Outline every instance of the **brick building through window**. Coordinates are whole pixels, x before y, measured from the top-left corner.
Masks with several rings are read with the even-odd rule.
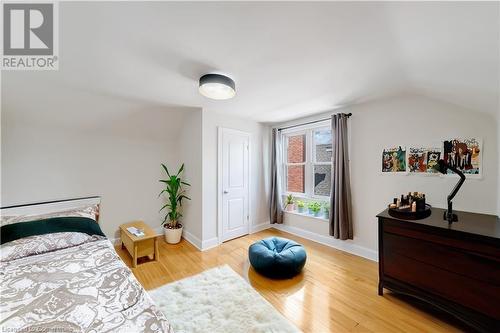
[[[287,191],[290,192],[304,193],[305,189],[305,167],[304,163],[306,162],[306,145],[305,135],[297,135],[288,137],[287,156],[287,163],[294,163],[294,165],[288,165],[287,172]],[[295,163],[301,163],[296,165]]]
[[[287,193],[293,193],[313,197],[329,197],[331,189],[331,179],[332,139],[331,130],[323,125],[295,131],[285,132],[283,138],[285,162],[284,165],[284,191]]]

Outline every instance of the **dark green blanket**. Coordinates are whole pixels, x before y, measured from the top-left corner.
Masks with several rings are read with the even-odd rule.
[[[37,220],[6,225],[1,227],[0,232],[1,244],[25,237],[61,232],[78,232],[85,233],[89,235],[96,235],[105,236],[102,232],[97,222],[92,219],[84,217],[56,217],[41,220]]]

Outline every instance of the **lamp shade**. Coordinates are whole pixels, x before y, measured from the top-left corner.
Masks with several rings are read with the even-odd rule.
[[[205,74],[200,78],[199,83],[199,92],[204,96],[208,98],[218,100],[222,100],[229,99],[235,96],[236,93],[235,88],[235,82],[230,78],[226,76],[218,74]]]

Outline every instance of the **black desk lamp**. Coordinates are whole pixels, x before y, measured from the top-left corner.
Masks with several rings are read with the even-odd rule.
[[[458,221],[458,216],[452,212],[452,200],[455,196],[464,182],[466,178],[464,174],[460,170],[455,167],[448,164],[443,160],[439,160],[435,167],[436,170],[445,175],[448,169],[449,169],[455,173],[460,176],[460,180],[455,186],[452,191],[447,198],[448,209],[444,213],[444,217],[443,215],[444,220],[447,220],[449,224]]]

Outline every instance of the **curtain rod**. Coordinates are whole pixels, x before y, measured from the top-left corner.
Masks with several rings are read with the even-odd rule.
[[[325,121],[328,120],[332,119],[330,118],[324,118],[326,119],[321,119],[304,123],[288,126],[286,127],[278,128],[278,131],[280,131],[291,128],[302,126],[310,124],[312,124]],[[353,114],[348,112],[347,117],[349,117]]]

